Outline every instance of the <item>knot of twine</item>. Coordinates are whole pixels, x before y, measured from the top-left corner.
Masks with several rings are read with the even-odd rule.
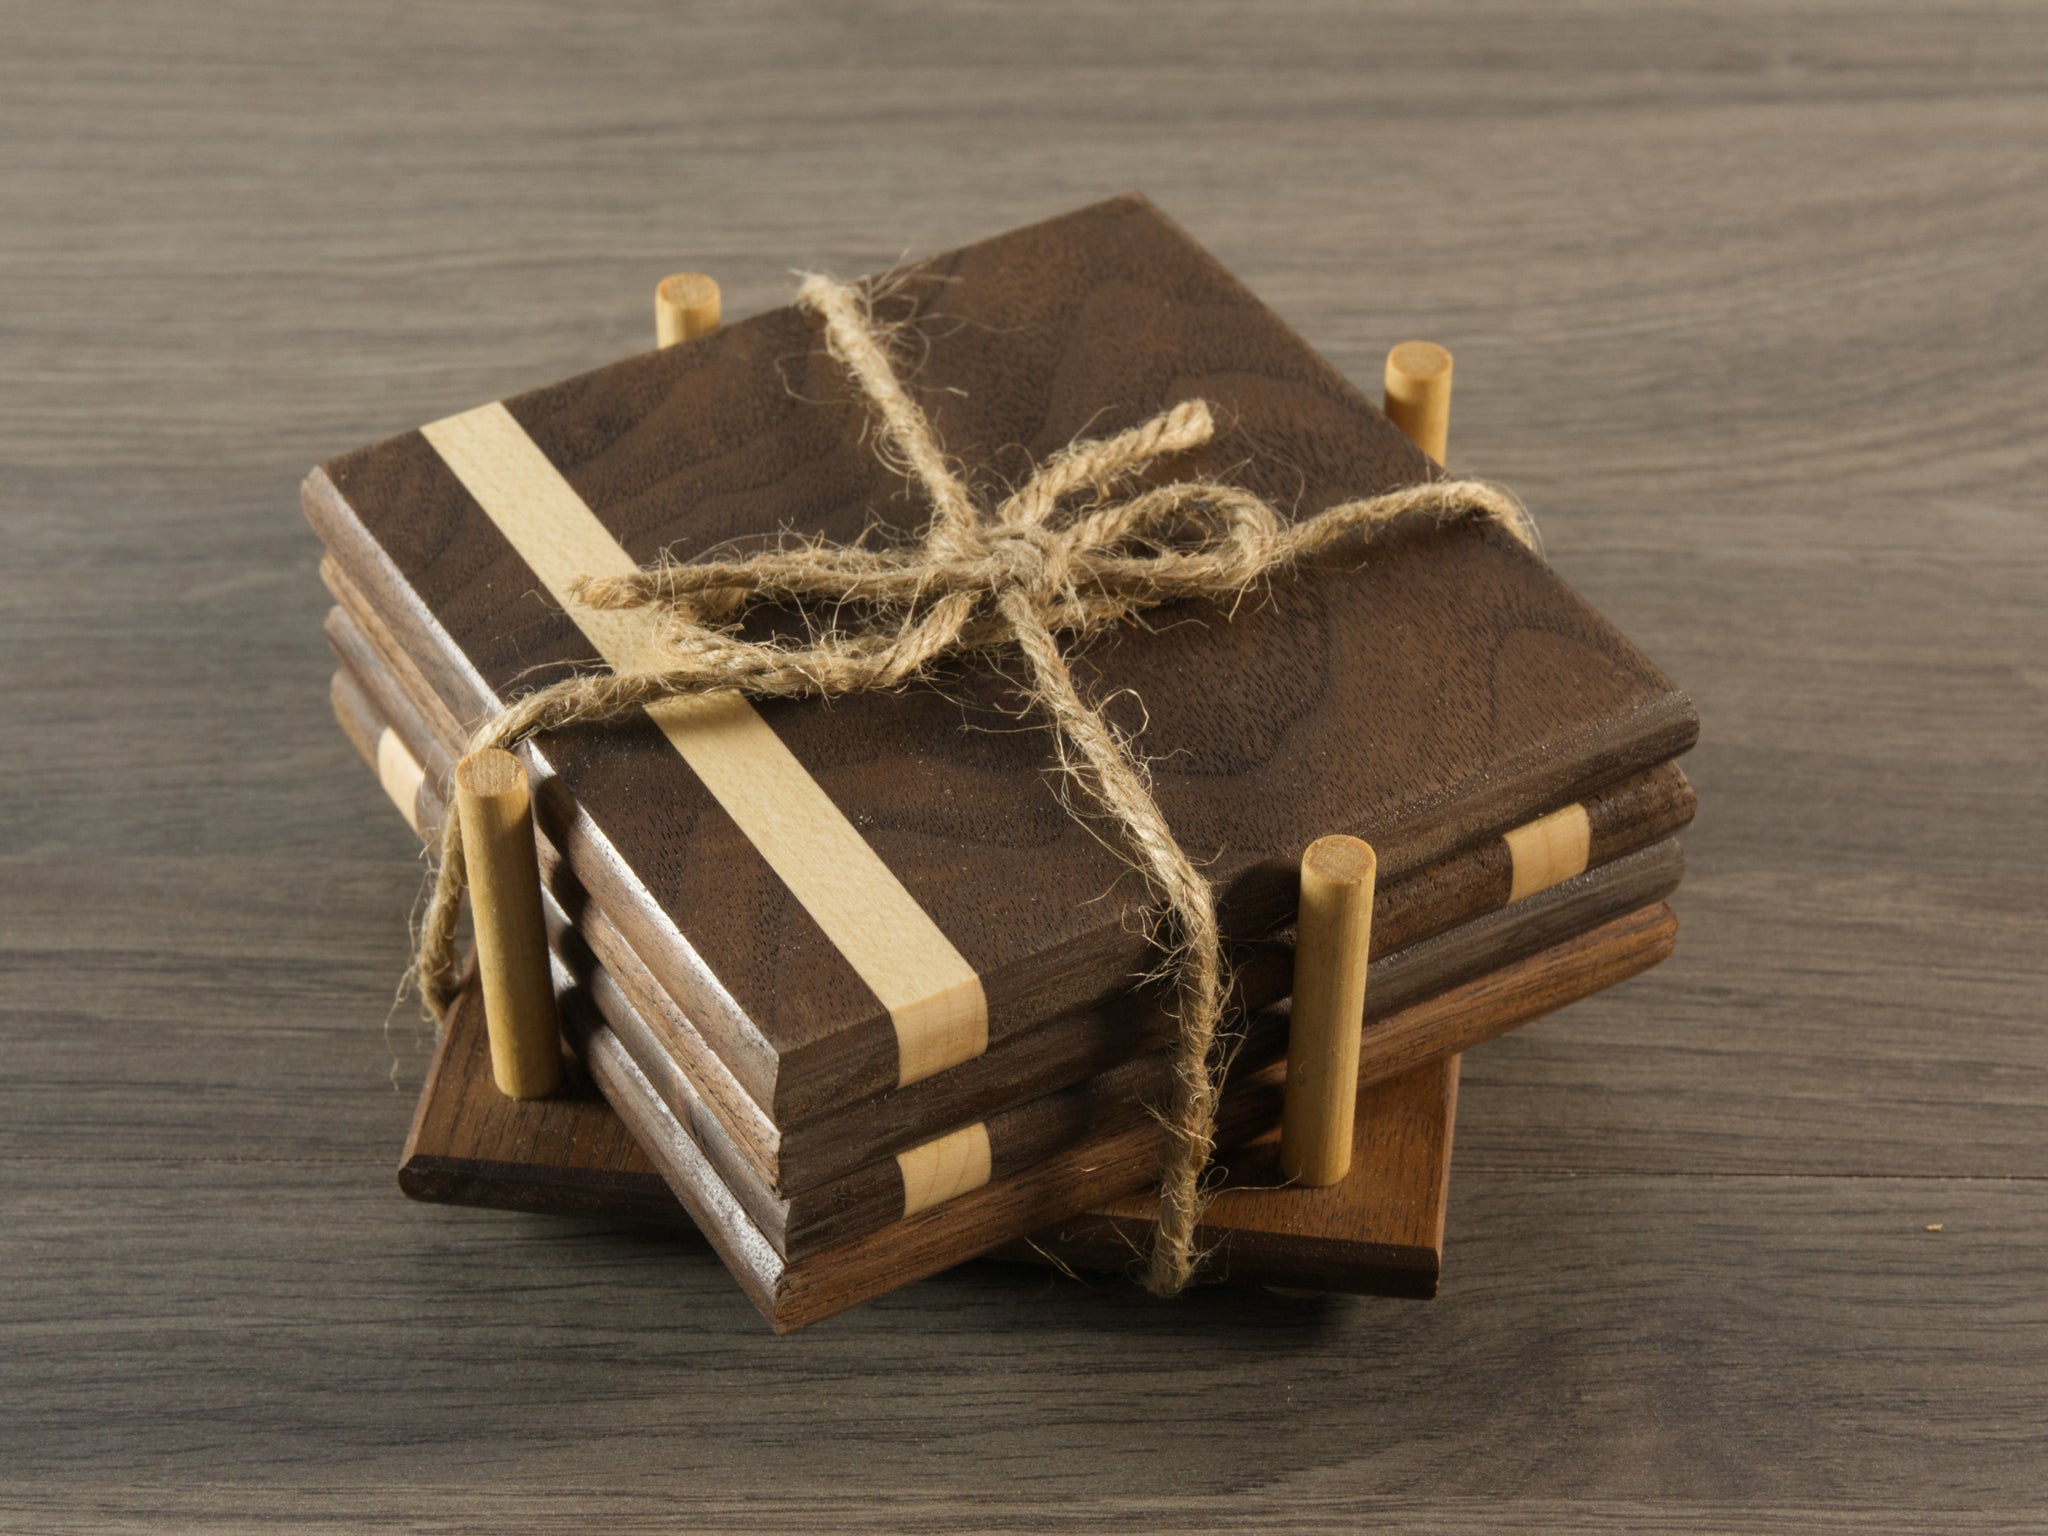
[[[1116,490],[1169,456],[1206,446],[1216,430],[1207,404],[1191,399],[1113,438],[1072,442],[998,506],[980,508],[890,363],[887,336],[862,291],[815,274],[803,282],[796,302],[822,319],[826,349],[861,388],[879,433],[878,452],[920,485],[933,510],[920,542],[889,547],[794,541],[740,560],[662,561],[629,577],[584,580],[574,595],[592,608],[662,611],[661,664],[645,671],[580,674],[520,697],[475,731],[469,748],[510,747],[540,731],[624,716],[667,699],[733,689],[757,697],[825,697],[906,685],[949,657],[1006,652],[1025,664],[1020,690],[1053,729],[1059,769],[1113,825],[1124,852],[1149,884],[1163,969],[1177,987],[1177,1030],[1156,1236],[1144,1280],[1149,1290],[1170,1296],[1189,1282],[1221,1087],[1220,1035],[1227,985],[1213,890],[1178,844],[1152,795],[1147,771],[1118,730],[1078,692],[1059,642],[1099,634],[1159,605],[1190,598],[1230,600],[1265,578],[1349,539],[1367,539],[1408,513],[1497,522],[1535,550],[1535,526],[1515,496],[1483,481],[1432,481],[1336,506],[1292,524],[1249,490],[1205,477],[1162,484],[1119,498]],[[444,817],[438,872],[420,931],[414,970],[428,1008],[439,1016],[455,990],[455,933],[466,882],[459,817]],[[744,640],[739,627],[753,607],[792,603],[829,616],[802,639]]]

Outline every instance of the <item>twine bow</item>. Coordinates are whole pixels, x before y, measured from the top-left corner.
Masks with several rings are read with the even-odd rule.
[[[664,699],[732,689],[758,697],[822,697],[901,686],[926,675],[944,658],[1006,652],[1024,662],[1023,694],[1052,727],[1059,768],[1109,818],[1156,901],[1157,939],[1178,993],[1172,1100],[1165,1114],[1159,1221],[1145,1284],[1160,1295],[1178,1292],[1189,1280],[1220,1091],[1218,1036],[1227,988],[1213,891],[1172,835],[1129,742],[1077,690],[1061,648],[1180,598],[1232,599],[1265,577],[1349,539],[1367,538],[1408,513],[1498,522],[1534,550],[1535,526],[1512,494],[1483,482],[1438,480],[1339,505],[1291,524],[1254,493],[1210,478],[1173,481],[1118,498],[1117,490],[1168,457],[1207,445],[1215,430],[1207,404],[1188,400],[1115,437],[1071,443],[997,507],[979,508],[890,363],[887,338],[862,291],[814,274],[803,283],[796,302],[821,317],[828,353],[853,376],[878,424],[880,452],[919,484],[934,510],[920,543],[883,547],[798,541],[741,559],[659,563],[629,577],[585,580],[576,595],[594,608],[652,608],[663,614],[663,665],[645,672],[580,674],[517,699],[476,731],[470,748],[508,747],[540,731],[627,715]],[[454,935],[466,881],[459,818],[449,815],[415,964],[427,1006],[441,1013],[455,984]],[[823,618],[804,639],[746,640],[738,631],[753,607],[789,603]]]

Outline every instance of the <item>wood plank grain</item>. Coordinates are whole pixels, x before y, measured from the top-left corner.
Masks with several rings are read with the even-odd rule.
[[[2048,742],[2037,658],[2048,543],[2040,250],[2048,246],[2048,38],[2031,3],[1531,6],[1224,2],[850,9],[780,0],[676,13],[647,1],[344,8],[275,0],[57,5],[0,2],[0,518],[0,977],[0,1525],[35,1531],[950,1529],[1557,1531],[2034,1531],[2048,1495],[2039,1439],[2048,1230],[2048,954]],[[1458,464],[1523,492],[1565,577],[1691,688],[1713,730],[1686,764],[1708,809],[1689,836],[1684,950],[1647,977],[1466,1058],[1444,1291],[1429,1307],[1205,1292],[1175,1307],[1002,1264],[965,1265],[788,1343],[766,1338],[700,1238],[395,1200],[389,1171],[428,1055],[406,1014],[380,1030],[420,880],[414,846],[329,720],[320,593],[290,487],[321,454],[649,346],[648,286],[680,265],[715,271],[738,315],[783,301],[793,260],[853,274],[1133,185],[1151,191],[1362,386],[1403,336],[1430,335],[1458,353]]]
[[[1539,1527],[1717,1529],[1730,1519],[1782,1531],[1785,1510],[1857,1509],[1864,1528],[2026,1527],[2039,1464],[2032,1435],[2048,1191],[2020,1181],[1551,1176],[1463,1170],[1450,1213],[1445,1291],[1429,1308],[1367,1297],[1304,1303],[1213,1287],[1168,1308],[1119,1281],[1067,1281],[1005,1263],[966,1265],[794,1341],[767,1338],[700,1239],[608,1225],[421,1207],[391,1198],[387,1155],[359,1164],[232,1162],[197,1184],[185,1169],[74,1159],[14,1198],[21,1248],[0,1312],[49,1429],[23,1440],[5,1506],[27,1528],[296,1528],[304,1499],[361,1525],[400,1524],[423,1503],[470,1524],[484,1511],[530,1511],[564,1530],[597,1512],[652,1530],[684,1504],[723,1529],[829,1528],[855,1491],[877,1503],[849,1518],[874,1530],[954,1524],[970,1477],[1023,1525],[1050,1511],[1047,1468],[1087,1466],[1089,1486],[1071,1489],[1077,1521],[1312,1530],[1378,1510],[1422,1529],[1498,1530],[1502,1506]],[[202,1284],[266,1321],[264,1393],[194,1400],[237,1346],[231,1324],[199,1304]],[[1298,1433],[1286,1441],[1178,1427],[1188,1382],[1204,1383],[1200,1419],[1258,1423],[1278,1380],[1291,1379]],[[938,1489],[900,1488],[885,1473],[961,1443],[961,1419],[986,1413],[1007,1427],[964,1437],[976,1468],[938,1467]],[[173,1266],[191,1278],[193,1306],[154,1315],[148,1349],[139,1348],[135,1280]],[[587,1487],[543,1432],[544,1412],[586,1423],[570,1444],[605,1456],[607,1484]],[[1534,1327],[1526,1293],[1529,1269],[1566,1276],[1584,1307]],[[751,1401],[674,1389],[678,1358],[750,1386]],[[728,1448],[734,1413],[795,1460],[764,1475],[758,1447]],[[1476,1502],[1506,1443],[1531,1455],[1513,1490]],[[161,1408],[146,1427],[107,1413],[103,1372],[129,1383],[131,1408]],[[362,1232],[413,1232],[413,1248],[363,1264]],[[555,1347],[494,1364],[494,1341],[535,1330]],[[1131,1413],[1173,1432],[1124,1441],[1126,1459],[1101,1455]],[[351,1478],[322,1465],[336,1444],[361,1445],[374,1464]],[[238,1453],[236,1474],[200,1488],[180,1472],[219,1466],[223,1435]],[[196,1251],[187,1226],[239,1234],[232,1253]],[[877,1368],[906,1352],[905,1336],[934,1341],[917,1372]],[[1760,1373],[1753,1362],[1797,1329],[1804,1339]],[[112,1199],[134,1214],[125,1228],[97,1218]],[[1750,1286],[1731,1307],[1726,1280],[1739,1273]],[[1970,1304],[1953,1303],[1956,1275],[1970,1277]],[[560,1473],[533,1487],[535,1457]],[[1988,1320],[2009,1347],[1981,1347]],[[75,1323],[37,1326],[59,1308]]]

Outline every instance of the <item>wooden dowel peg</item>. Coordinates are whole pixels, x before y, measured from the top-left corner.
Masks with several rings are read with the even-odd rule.
[[[517,1100],[544,1097],[561,1085],[561,1066],[557,1015],[544,925],[527,775],[518,757],[499,749],[483,749],[462,759],[455,769],[454,784],[469,882],[494,1079],[502,1093]]]
[[[1446,463],[1448,422],[1453,370],[1453,356],[1443,347],[1426,341],[1407,341],[1393,348],[1387,356],[1384,375],[1385,413],[1413,442],[1441,465]]]
[[[1296,1184],[1320,1188],[1343,1180],[1351,1165],[1360,1048],[1377,861],[1370,844],[1350,836],[1329,836],[1312,843],[1302,858],[1298,924],[1280,1156],[1283,1173]]]
[[[685,272],[669,275],[658,284],[655,299],[657,338],[659,347],[668,347],[715,330],[721,322],[721,293],[717,281],[706,274]]]

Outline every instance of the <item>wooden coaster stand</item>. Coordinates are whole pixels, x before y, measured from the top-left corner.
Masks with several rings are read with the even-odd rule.
[[[1670,952],[1676,925],[1667,907],[1656,902],[1415,1009],[1417,1029],[1390,1018],[1379,1022],[1372,1080],[1359,1088],[1352,1167],[1339,1183],[1321,1190],[1288,1185],[1278,1165],[1278,1129],[1223,1158],[1198,1238],[1203,1280],[1424,1297],[1434,1293],[1440,1268],[1459,1062],[1453,1052],[1652,967]],[[559,1092],[537,1101],[508,1099],[494,1083],[478,983],[472,976],[440,1036],[400,1164],[399,1181],[406,1194],[425,1201],[688,1225],[684,1211],[640,1146],[575,1062]],[[1135,1190],[991,1254],[1075,1270],[1139,1270],[1157,1214],[1152,1194]],[[346,650],[331,695],[338,723],[414,831],[431,833],[447,814],[431,780],[350,668]],[[605,1032],[592,1018],[588,954],[567,961],[563,1022],[589,1043]],[[1534,971],[1542,995],[1518,1001],[1513,973]],[[1389,1055],[1390,1030],[1406,1043]]]
[[[1304,852],[1282,1129],[1226,1161],[1204,1234],[1223,1243],[1209,1277],[1421,1296],[1435,1293],[1459,1061],[1454,1055],[1360,1093],[1359,1055],[1376,865],[1372,847],[1354,837],[1321,838]],[[682,1216],[650,1167],[579,1073],[564,1077],[522,764],[506,753],[464,758],[454,778],[478,920],[478,965],[437,1051],[400,1173],[407,1192],[422,1198],[536,1209],[584,1209],[665,1221]],[[1148,1195],[1137,1194],[1004,1252],[1013,1257],[1118,1269],[1141,1252],[1154,1215]],[[1386,360],[1386,414],[1440,464],[1446,451],[1450,354],[1427,343],[1403,343]],[[710,333],[722,323],[720,285],[703,273],[677,273],[661,281],[655,293],[657,343],[670,347]],[[384,730],[374,748],[379,778],[414,828],[421,770]],[[518,1152],[493,1154],[476,1126],[535,1114],[497,1139]],[[531,1131],[544,1123],[563,1146],[553,1157]],[[507,1100],[549,1100],[517,1111]]]
[[[1288,1181],[1312,1189],[1340,1183],[1350,1168],[1376,863],[1372,847],[1355,837],[1330,836],[1313,843],[1303,857],[1280,1166]],[[454,778],[477,927],[477,954],[495,1080],[508,1098],[543,1098],[560,1084],[559,1047],[524,766],[511,754],[491,749],[472,754],[459,764]],[[1387,414],[1440,464],[1446,451],[1451,355],[1430,343],[1408,342],[1390,352],[1386,366]],[[721,287],[708,274],[685,272],[664,277],[654,292],[658,346],[678,345],[716,330],[722,319]]]

